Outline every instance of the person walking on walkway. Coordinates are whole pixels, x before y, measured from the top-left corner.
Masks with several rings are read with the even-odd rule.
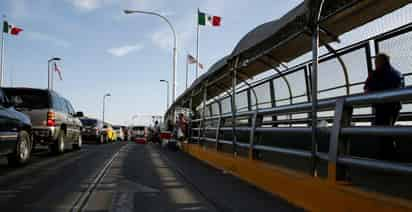
[[[177,123],[178,131],[178,140],[182,141],[186,138],[188,130],[188,123],[186,119],[186,118],[183,113],[180,113],[178,117]]]
[[[384,54],[378,54],[375,58],[375,70],[370,73],[369,74],[364,87],[365,93],[376,92],[380,92],[389,90],[393,89],[397,89],[402,87],[402,76],[400,72],[394,69],[390,63],[390,59],[388,55]],[[372,105],[372,107],[375,113],[374,126],[393,126],[397,120],[399,114],[402,107],[400,101],[395,101],[397,102],[380,103]],[[393,159],[396,155],[395,147],[393,139],[389,137],[383,137],[379,139],[379,147],[378,158],[386,160]]]

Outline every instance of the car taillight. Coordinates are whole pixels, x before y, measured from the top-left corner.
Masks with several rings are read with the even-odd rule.
[[[48,112],[47,115],[47,126],[56,126],[55,117],[55,113],[53,112]]]

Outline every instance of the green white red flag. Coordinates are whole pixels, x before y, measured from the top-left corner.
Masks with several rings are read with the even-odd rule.
[[[15,26],[14,25],[10,25],[7,21],[4,21],[3,24],[3,33],[12,34],[10,35],[15,35],[17,36],[22,30],[23,32],[23,29]]]
[[[202,12],[198,11],[198,25],[205,26],[210,26],[219,27],[221,24],[221,18],[220,16],[216,16],[212,15]]]

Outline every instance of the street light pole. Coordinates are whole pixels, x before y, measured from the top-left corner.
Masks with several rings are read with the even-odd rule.
[[[60,61],[61,59],[62,58],[54,57],[48,60],[48,90],[53,90],[53,77],[54,79],[53,75],[54,76],[50,66],[51,62],[56,61]]]
[[[172,102],[176,101],[175,100],[176,90],[176,79],[177,59],[177,42],[176,33],[174,28],[170,21],[164,16],[158,13],[154,12],[137,10],[124,10],[125,15],[126,14],[139,13],[143,14],[152,15],[159,17],[165,21],[166,21],[170,28],[171,28],[173,35],[173,59],[172,78]]]
[[[165,80],[160,80],[160,82],[162,82],[166,83],[167,89],[167,95],[166,108],[166,112],[169,106],[169,81]]]
[[[112,94],[108,93],[104,95],[103,98],[103,104],[102,117],[102,121],[104,125],[105,119],[105,98],[111,96],[111,95]]]

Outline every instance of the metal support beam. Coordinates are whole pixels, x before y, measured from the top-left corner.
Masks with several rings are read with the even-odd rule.
[[[236,115],[237,110],[236,103],[236,95],[237,75],[237,70],[238,62],[239,58],[236,58],[233,64],[232,77],[232,96],[231,100],[232,107],[231,105],[232,115],[232,137],[233,135],[232,142],[233,153],[236,157],[237,153],[237,149],[236,147],[237,143],[236,124],[237,124]]]
[[[261,124],[263,120],[263,116],[261,116],[259,115],[257,109],[254,114],[253,114],[251,126],[249,142],[249,151],[248,155],[250,160],[252,160],[256,158],[256,153],[257,153],[254,148],[256,136],[256,127],[261,125]]]
[[[259,109],[259,104],[258,97],[254,88],[255,87],[252,87],[250,83],[247,82],[244,78],[247,78],[247,76],[244,76],[246,75],[239,71],[236,73],[239,75],[238,80],[240,77],[244,77],[242,78],[244,79],[240,79],[242,83],[246,84],[248,87],[251,92],[252,90],[253,95],[255,99],[256,110],[258,111]]]
[[[221,146],[219,142],[220,136],[220,129],[224,124],[224,119],[222,119],[222,107],[220,101],[218,101],[219,117],[217,125],[216,136],[216,149],[218,152],[221,148]]]
[[[219,140],[220,138],[220,128],[222,127],[223,123],[223,118],[222,120],[221,116],[219,116],[217,124],[216,134],[215,135],[216,145],[215,147],[218,152],[221,147],[220,146]]]
[[[273,69],[274,71],[278,73],[279,76],[283,79],[287,86],[289,94],[289,100],[290,104],[293,104],[293,95],[291,86],[288,80],[282,72],[276,67],[271,65],[267,62],[261,59],[258,59],[258,61],[264,65],[268,66],[268,67]]]
[[[192,140],[193,133],[192,130],[192,119],[194,118],[193,101],[193,95],[194,91],[192,91],[190,97],[189,103],[190,113],[190,117],[188,125],[189,131],[188,129],[189,137],[189,144]]]
[[[256,107],[255,112],[251,119],[250,118],[251,128],[249,138],[249,143],[250,143],[249,147],[249,151],[248,155],[251,160],[256,158],[255,155],[254,145],[256,136],[255,130],[258,125],[259,127],[263,119],[263,116],[258,116],[259,110],[259,102],[257,94],[254,88],[244,79],[240,79],[243,83],[247,85],[249,89],[248,98],[248,103],[249,111],[252,111],[251,105],[250,102],[251,102],[250,91],[252,92],[255,99],[255,105]],[[247,78],[241,71],[237,72],[240,76],[238,78],[242,77]]]
[[[318,147],[317,124],[318,100],[318,76],[319,54],[319,22],[324,1],[325,0],[318,0],[316,3],[317,8],[312,8],[312,12],[315,12],[314,14],[312,13],[310,23],[312,31],[312,73],[311,75],[312,79],[311,83],[312,83],[311,91],[312,99],[311,97],[312,103],[312,143],[311,147],[312,155],[312,175],[317,177],[317,151]]]
[[[277,63],[281,66],[287,70],[289,69],[289,67],[281,61],[276,59],[276,58],[269,54],[265,54],[267,55],[263,55],[266,56],[268,58],[269,58],[276,63]]]
[[[202,113],[202,117],[201,126],[199,128],[199,140],[198,138],[199,144],[201,140],[200,138],[205,136],[205,125],[206,127],[205,120],[206,105],[207,97],[207,83],[206,81],[203,87],[203,98]]]
[[[320,30],[320,32],[324,33],[326,35],[331,38],[334,42],[340,43],[341,42],[338,36],[331,32],[329,30],[322,26],[319,26]]]
[[[337,181],[345,180],[347,176],[346,169],[343,165],[338,165],[337,163],[339,155],[347,155],[349,152],[349,145],[347,140],[345,141],[341,140],[341,130],[342,128],[350,126],[353,111],[353,107],[345,106],[345,99],[341,98],[336,101],[335,113],[335,117],[333,126],[330,137],[329,149],[328,174],[328,178],[333,184]]]
[[[318,145],[317,142],[317,121],[318,99],[318,91],[317,93],[318,78],[317,73],[318,75],[318,70],[319,56],[318,58],[319,38],[318,27],[316,26],[313,32],[312,43],[312,57],[313,55],[312,64],[312,72],[311,76],[312,80],[311,81],[312,85],[311,88],[312,112],[311,116],[312,120],[312,143],[311,147],[312,153],[312,174],[317,177],[316,163],[317,165],[317,158],[316,154]]]
[[[325,46],[326,49],[335,56],[342,68],[342,69],[344,76],[345,81],[346,95],[350,95],[350,83],[348,70],[346,65],[342,58],[334,48],[328,43],[319,37],[320,43]],[[320,27],[319,25],[320,30],[328,36],[332,38],[332,40],[336,42],[340,42],[339,38],[336,36],[335,36],[329,32],[323,27]],[[312,36],[312,33],[308,31],[305,34],[309,36]]]
[[[335,55],[342,68],[342,70],[344,74],[345,81],[346,95],[350,95],[350,84],[349,75],[347,67],[345,63],[341,57],[333,47],[329,44],[328,43],[321,40],[320,40],[323,46],[324,45],[328,50],[328,51]]]

